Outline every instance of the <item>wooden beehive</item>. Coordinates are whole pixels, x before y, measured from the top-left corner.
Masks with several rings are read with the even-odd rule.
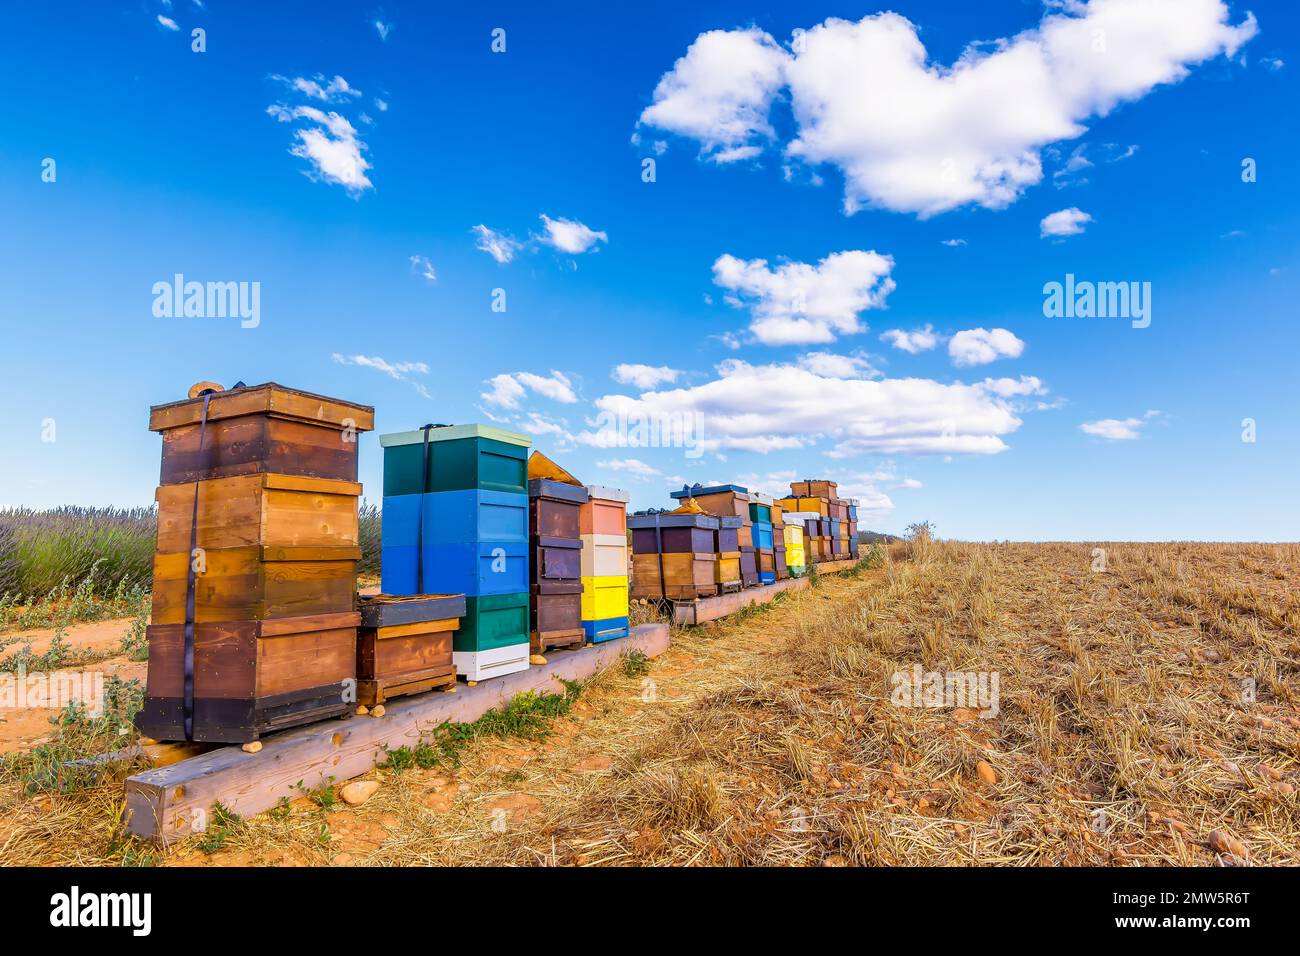
[[[373,408],[270,384],[215,392],[151,408],[150,429],[163,433],[162,484],[156,494],[159,510],[146,699],[136,722],[142,733],[156,739],[246,743],[262,733],[350,711],[356,668],[355,566],[359,558],[356,468],[358,434],[373,428]]]
[[[582,626],[586,640],[597,643],[628,636],[630,627],[628,602],[629,596],[630,554],[627,529],[627,492],[602,486],[588,486],[589,500],[580,509],[580,529],[582,533]]]
[[[529,525],[533,570],[531,587],[530,646],[532,654],[540,654],[550,647],[563,647],[585,643],[585,634],[582,624],[582,567],[581,510],[590,503],[589,491],[568,472],[536,450],[529,458]]]
[[[633,536],[633,574],[631,595],[637,597],[688,600],[718,593],[716,535],[720,527],[719,518],[697,511],[681,513],[648,513],[629,516],[628,524]]]
[[[357,644],[357,702],[368,707],[383,703],[389,698],[454,685],[457,677],[453,657],[454,636],[467,609],[464,595],[419,595],[405,596],[377,595],[359,598],[360,622]]]
[[[688,600],[717,594],[716,569],[717,555],[713,553],[694,554],[688,553],[669,554],[634,554],[631,596],[635,598],[664,598],[672,600]],[[660,565],[663,569],[662,584],[660,578]]]
[[[756,553],[754,547],[747,547],[742,545],[740,551],[740,566],[742,586],[746,588],[756,586],[759,582],[758,570]]]
[[[192,727],[188,739],[204,742],[242,743],[254,740],[261,734],[328,717],[349,714],[355,706],[350,688],[356,673],[356,647],[359,613],[350,612],[259,620],[245,620],[199,623],[194,626]],[[186,740],[184,690],[185,623],[149,625],[147,629],[149,660],[145,702],[134,723],[143,735],[159,740]]]
[[[749,505],[750,501],[748,490],[744,487],[737,485],[702,486],[696,484],[671,493],[671,497],[678,500],[686,500],[693,499],[698,507],[708,514],[720,517],[741,517],[746,524],[750,519]]]
[[[194,577],[195,621],[204,623],[270,619],[281,617],[340,613],[353,608],[356,585],[356,563],[360,556],[360,548],[278,548],[255,546],[207,550],[193,559],[186,551],[155,554],[152,603],[154,624],[185,623],[189,567],[194,561],[202,562]]]
[[[166,485],[207,479],[264,473],[356,481],[358,434],[374,428],[374,408],[268,383],[219,392],[208,396],[206,426],[203,422],[204,397],[189,399],[151,407],[149,428],[162,434],[163,447],[160,483]]]
[[[806,479],[802,481],[791,482],[791,491],[793,496],[808,498],[824,498],[831,499],[837,496],[837,483],[829,480],[812,480]]]

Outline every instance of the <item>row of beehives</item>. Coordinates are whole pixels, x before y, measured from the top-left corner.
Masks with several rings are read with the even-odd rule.
[[[791,482],[791,496],[778,501],[739,485],[689,486],[670,494],[681,503],[677,508],[636,513],[627,520],[632,534],[632,597],[636,599],[688,600],[731,592],[805,574],[813,564],[856,557],[857,501],[837,498],[837,484],[823,480]]]
[[[268,732],[368,708],[379,714],[386,697],[455,686],[457,674],[472,681],[526,669],[545,649],[628,635],[626,493],[584,485],[531,448],[528,437],[485,426],[434,426],[383,436],[382,595],[360,597],[355,590],[359,543],[357,460],[358,434],[373,429],[374,409],[270,384],[230,389],[201,382],[186,400],[152,408],[150,427],[164,436],[146,701],[136,721],[143,734],[156,739],[247,743]]]

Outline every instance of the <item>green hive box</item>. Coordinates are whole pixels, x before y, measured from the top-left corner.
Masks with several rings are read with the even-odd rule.
[[[527,436],[484,425],[460,425],[434,428],[429,431],[429,487],[422,487],[424,470],[424,432],[420,430],[382,435],[379,440],[384,450],[384,496],[478,489],[523,494],[527,492],[527,459],[532,440]]]
[[[485,651],[517,644],[527,644],[529,640],[529,596],[527,592],[513,594],[466,597],[466,612],[454,637],[454,651],[473,652]]]

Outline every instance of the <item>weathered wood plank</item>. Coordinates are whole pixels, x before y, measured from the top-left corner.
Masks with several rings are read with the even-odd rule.
[[[384,748],[416,744],[421,736],[445,721],[470,722],[526,691],[562,692],[561,680],[582,680],[617,662],[621,654],[634,648],[654,658],[669,646],[669,628],[662,623],[634,627],[630,636],[570,651],[554,651],[547,664],[461,689],[453,695],[436,692],[398,700],[387,706],[384,718],[356,717],[346,721],[329,720],[264,738],[261,753],[247,754],[238,747],[225,747],[166,767],[150,770],[126,779],[125,790],[130,833],[163,843],[190,835],[204,825],[216,800],[239,815],[253,815],[275,806],[282,798],[300,796],[302,792],[365,773],[383,760]]]
[[[808,578],[791,578],[769,585],[759,586],[728,594],[699,599],[689,603],[679,603],[674,606],[674,619],[677,624],[687,626],[697,625],[732,615],[750,605],[767,603],[774,600],[781,592],[806,589],[809,585]]]
[[[810,582],[807,577],[781,579],[773,584],[750,588],[737,592],[699,599],[688,603],[679,603],[674,606],[674,620],[678,625],[689,626],[701,624],[735,614],[747,606],[769,602],[782,592],[807,588]],[[816,565],[818,574],[837,573],[853,567],[857,564],[856,558],[838,561],[822,562]]]

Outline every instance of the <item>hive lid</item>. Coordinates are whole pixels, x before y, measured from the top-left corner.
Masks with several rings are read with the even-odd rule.
[[[589,494],[587,488],[580,484],[575,485],[547,478],[533,478],[528,481],[528,494],[530,498],[546,498],[573,503],[581,504],[588,502]]]
[[[630,529],[652,529],[656,526],[666,528],[693,527],[716,531],[719,527],[719,518],[701,513],[674,514],[668,513],[630,515],[627,522]]]
[[[209,399],[207,418],[212,421],[247,415],[261,414],[342,429],[350,427],[359,433],[374,429],[374,411],[373,407],[287,387],[272,382],[254,386],[241,386],[218,392],[212,392]],[[201,422],[204,398],[200,395],[150,407],[150,431],[161,431]]]
[[[786,511],[783,516],[788,523],[792,521],[821,520],[825,517],[818,512],[796,512]]]
[[[692,486],[684,486],[680,491],[670,492],[670,498],[679,499],[716,494],[731,493],[745,494],[749,491],[746,487],[734,484],[703,486],[697,484]]]
[[[487,425],[475,424],[438,426],[429,430],[430,443],[471,438],[485,438],[525,447],[531,447],[531,440],[528,436]],[[379,435],[381,448],[413,444],[423,444],[424,434],[422,429]]]
[[[630,500],[630,496],[629,492],[604,486],[594,485],[587,486],[590,498],[594,500],[601,500],[616,501],[626,503]]]
[[[720,524],[720,528],[725,529],[739,529],[743,524],[743,520],[737,516],[725,516],[719,518]]]
[[[750,492],[749,497],[751,502],[769,507],[774,503],[774,499],[770,496],[756,492]]]
[[[401,596],[381,594],[359,597],[358,602],[362,627],[386,627],[464,617],[466,612],[466,603],[464,594],[445,595],[434,594]]]
[[[555,482],[580,486],[584,484],[576,478],[568,471],[547,456],[535,450],[528,459],[528,479],[548,479]]]

